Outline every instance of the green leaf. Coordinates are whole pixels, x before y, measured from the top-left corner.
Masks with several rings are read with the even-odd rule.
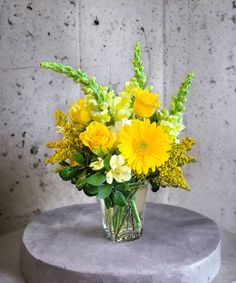
[[[151,123],[156,122],[158,121],[157,114],[155,111],[154,114],[149,118]]]
[[[103,176],[103,174],[98,172],[99,173],[96,173],[92,175],[85,179],[85,182],[88,184],[95,186],[101,186],[104,182],[106,178],[104,174]]]
[[[160,188],[160,185],[155,183],[152,181],[150,181],[151,189],[153,192],[157,192]]]
[[[79,163],[79,164],[83,164],[85,161],[85,160],[82,154],[81,153],[77,153],[73,155],[73,159]]]
[[[68,166],[64,168],[59,171],[59,175],[64,181],[68,181],[73,179],[77,174],[80,169],[79,167],[74,167]]]
[[[115,190],[121,192],[126,199],[129,195],[131,190],[131,189],[127,183],[120,183],[118,187],[117,185],[115,189],[117,189]]]
[[[106,170],[109,170],[110,168],[110,162],[111,156],[109,151],[104,160],[104,166]]]
[[[125,206],[127,203],[127,201],[124,195],[119,191],[115,191],[112,195],[113,201],[115,205]]]
[[[106,184],[106,185],[99,187],[98,186],[98,191],[97,198],[99,199],[103,199],[107,198],[110,194],[112,190],[112,185],[110,184]]]
[[[80,192],[82,190],[85,184],[84,180],[78,180],[76,183],[76,187]]]
[[[98,191],[98,187],[97,187],[86,185],[83,189],[85,194],[90,197],[95,196],[97,195]]]
[[[108,197],[104,199],[105,205],[107,209],[111,208],[113,203],[112,204],[112,200]]]
[[[84,170],[79,174],[78,174],[76,179],[77,179],[76,183],[76,187],[78,190],[82,190],[85,184],[85,181],[84,181],[86,177],[86,173],[87,174],[86,170]]]
[[[130,187],[129,187],[128,183],[124,183],[124,190],[127,191],[125,192],[130,191]]]

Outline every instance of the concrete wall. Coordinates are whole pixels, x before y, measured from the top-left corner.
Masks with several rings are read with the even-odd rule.
[[[165,37],[164,48],[165,52],[164,59],[164,103],[168,104],[172,93],[178,86],[179,81],[189,70],[195,70],[196,78],[193,84],[187,105],[187,112],[185,118],[185,122],[187,126],[186,134],[191,135],[197,139],[197,144],[193,151],[198,160],[198,164],[188,167],[186,174],[193,192],[188,193],[174,189],[168,190],[162,200],[169,203],[189,208],[205,214],[217,221],[224,228],[236,232],[236,116],[235,108],[236,104],[236,1],[209,0],[189,1],[177,0],[179,1],[165,1],[164,13],[165,17],[164,33]]]
[[[51,168],[46,168],[42,162],[49,152],[45,147],[46,141],[56,138],[53,117],[53,113],[56,108],[66,109],[80,94],[78,86],[62,76],[38,69],[39,62],[47,59],[82,68],[90,74],[96,75],[99,82],[112,85],[116,90],[121,89],[124,81],[132,75],[132,48],[135,41],[141,39],[144,51],[143,58],[147,73],[156,90],[162,94],[163,103],[169,104],[170,96],[178,87],[180,81],[188,71],[195,70],[197,77],[187,104],[188,109],[185,120],[188,127],[186,133],[197,137],[198,143],[193,151],[199,162],[185,171],[193,192],[188,193],[174,189],[164,189],[149,199],[159,202],[171,203],[187,207],[206,214],[216,220],[222,227],[236,232],[236,220],[235,166],[236,158],[234,138],[236,125],[234,110],[236,103],[235,55],[236,1],[196,1],[174,1],[142,0],[110,1],[78,0],[58,1],[54,0],[26,1],[0,0],[0,36],[1,120],[0,124],[1,138],[1,161],[0,170],[1,186],[0,209],[0,234],[19,229],[40,212],[62,205],[93,201],[75,190],[70,184],[61,181],[58,176],[51,173]]]

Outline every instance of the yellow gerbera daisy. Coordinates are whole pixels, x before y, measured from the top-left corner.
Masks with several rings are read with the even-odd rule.
[[[124,125],[119,135],[119,150],[123,156],[127,161],[128,166],[139,174],[143,173],[147,174],[149,169],[155,172],[155,168],[163,164],[169,157],[170,142],[167,134],[166,134],[161,126],[157,126],[155,122],[151,124],[149,120],[142,121],[134,119],[131,125]]]

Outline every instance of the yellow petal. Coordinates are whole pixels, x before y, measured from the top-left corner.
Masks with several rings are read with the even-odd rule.
[[[121,153],[126,160],[130,168],[135,171],[139,174],[147,174],[150,169],[154,171],[157,167],[163,164],[163,163],[169,159],[170,142],[169,138],[162,127],[156,125],[156,123],[151,124],[149,120],[139,121],[141,120],[133,120],[131,125],[125,125],[121,130],[119,137],[119,149]]]

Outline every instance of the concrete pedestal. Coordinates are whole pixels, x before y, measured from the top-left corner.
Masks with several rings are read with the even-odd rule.
[[[27,226],[24,233],[21,247],[20,262],[21,270],[25,279],[29,283],[60,283],[142,283],[204,283],[211,282],[220,268],[220,235],[217,225],[211,220],[195,212],[178,207],[161,204],[147,204],[143,236],[136,241],[123,243],[114,243],[104,238],[101,221],[100,208],[97,204],[89,204],[64,207],[44,213],[33,222]]]

